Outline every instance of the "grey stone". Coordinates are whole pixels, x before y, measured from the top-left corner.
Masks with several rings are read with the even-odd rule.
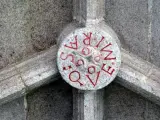
[[[25,120],[26,116],[26,112],[24,104],[24,98],[22,97],[23,98],[19,98],[13,101],[0,106],[0,120]]]
[[[9,66],[5,68],[1,71],[0,72],[0,104],[2,104],[9,101],[14,99],[23,95],[25,91],[25,86],[20,76],[18,71],[16,69],[14,65],[10,65],[12,66]]]
[[[56,43],[55,42],[55,41],[59,33],[64,26],[72,20],[72,0],[38,0],[1,0],[0,3],[0,70],[9,64],[14,63],[21,60],[22,59],[24,59],[30,55],[48,48]]]
[[[147,75],[151,69],[153,65],[152,63],[151,65],[151,63],[144,60],[139,57],[138,57],[134,54],[130,53],[130,52],[123,49],[121,49],[121,54],[123,62],[129,66],[135,69],[137,70],[135,71],[140,71],[138,72],[145,74],[143,75],[149,76]]]
[[[27,93],[29,88],[29,90],[31,90],[47,83],[49,83],[56,80],[56,76],[58,71],[56,65],[55,59],[56,59],[55,51],[57,51],[57,47],[52,47],[48,50],[44,51],[37,55],[37,53],[35,56],[31,56],[29,59],[24,61],[14,66],[8,67],[0,72],[0,84],[0,104],[13,99],[16,97],[19,97],[25,94],[26,88],[27,85]],[[160,105],[160,84],[159,80],[160,76],[159,72],[160,70],[152,64],[148,62],[137,57],[137,56],[130,53],[129,52],[122,49],[122,63],[118,76],[120,79],[115,81],[117,82],[129,89],[140,94],[148,99],[149,99]],[[15,66],[16,66],[17,71],[15,71]],[[25,84],[26,86],[23,85]]]
[[[117,74],[119,70],[121,63],[121,55],[120,48],[118,45],[117,40],[118,42],[117,36],[113,36],[112,31],[107,30],[100,26],[104,26],[107,28],[103,22],[102,24],[98,23],[100,24],[95,24],[92,26],[86,26],[85,28],[81,27],[82,28],[77,28],[70,33],[69,35],[63,36],[63,31],[58,40],[60,44],[57,54],[57,63],[58,69],[63,79],[72,86],[78,89],[83,90],[97,90],[102,88],[106,86],[112,81],[113,81]],[[84,32],[87,36],[89,33],[90,31],[91,39],[87,39],[88,40],[90,40],[89,45],[85,45],[86,43],[82,40],[86,40],[86,35],[84,37]],[[70,47],[64,47],[66,46],[70,46],[73,44],[69,44],[74,41],[75,42],[76,40],[76,44],[77,48],[75,49],[70,49]],[[109,46],[107,51],[112,50],[111,54],[106,53],[107,50],[99,50],[106,47],[104,46]],[[104,60],[106,56],[111,56],[109,57],[113,60]],[[88,50],[88,53],[82,53]],[[99,61],[94,59],[98,57]],[[69,30],[74,27],[70,26]],[[97,45],[97,48],[93,47]],[[89,6],[92,7],[91,3]],[[68,28],[67,26],[64,31]],[[77,36],[76,38],[75,40],[75,36]],[[70,59],[66,59],[70,57]],[[100,42],[98,41],[101,40]],[[112,57],[114,56],[115,58]],[[71,59],[72,56],[72,61]]]
[[[155,81],[157,81],[157,83],[160,83],[160,68],[155,67],[157,66],[152,66],[152,68],[149,73],[149,77]],[[160,85],[159,86],[160,88]]]
[[[150,100],[160,105],[160,101],[159,97],[160,95],[160,91],[159,87],[160,87],[159,81],[157,78],[156,80],[157,76],[154,76],[154,79],[152,79],[148,77],[147,77],[148,75],[150,73],[148,73],[146,77],[145,75],[137,71],[133,68],[128,66],[129,65],[123,64],[122,63],[121,69],[118,75],[119,80],[118,78],[116,81],[116,82],[127,88],[128,88],[133,91],[140,94],[144,97],[145,97]]]
[[[103,0],[75,0],[74,3],[74,8],[75,12],[73,18],[77,20],[70,24],[68,25],[71,27],[65,27],[64,29],[57,40],[58,45],[59,43],[59,48],[57,54],[57,63],[58,69],[63,79],[72,86],[78,89],[83,90],[97,90],[102,88],[106,86],[112,81],[113,81],[117,74],[119,70],[121,62],[121,58],[120,47],[117,41],[119,41],[117,36],[112,29],[107,26],[104,21],[104,9],[105,1]],[[72,57],[72,60],[67,59],[63,59],[63,56]],[[114,59],[113,57],[108,59],[108,62],[106,58],[110,56],[114,56]],[[73,26],[77,25],[74,23],[78,23],[80,24],[76,27],[78,28],[73,27]],[[102,50],[107,47],[111,50]],[[89,53],[83,53],[86,49]],[[89,33],[87,32],[90,32],[90,36],[86,37]],[[85,42],[86,38],[89,42],[87,43]],[[107,56],[105,51],[109,52]],[[76,6],[80,6],[77,10]],[[72,30],[69,34],[68,30]],[[91,77],[97,79],[91,79]],[[75,48],[73,47],[73,43],[75,47],[76,46]],[[85,27],[82,24],[84,23]],[[107,71],[105,70],[103,69],[107,69]],[[73,30],[71,29],[76,28]],[[66,32],[67,30],[67,33],[63,33]],[[78,65],[75,64],[80,64]],[[104,72],[101,71],[106,71]]]
[[[160,116],[160,106],[157,105],[147,100],[139,95],[136,94],[129,90],[122,87],[121,86],[114,83],[114,84],[109,85],[105,90],[106,91],[105,96],[105,119],[103,120],[159,120]]]
[[[152,40],[151,38],[151,50],[150,57],[150,61],[156,65],[156,66],[160,67],[160,7],[159,9],[160,1],[158,0],[153,0],[152,11],[152,23],[151,36]]]
[[[74,89],[73,90],[73,119],[71,120],[103,120],[104,112],[103,105],[104,107],[104,90],[90,91],[85,91]]]
[[[9,101],[21,96],[29,92],[29,91],[41,86],[42,85],[47,84],[54,81],[58,79],[59,76],[57,68],[55,63],[56,59],[57,48],[55,45],[48,50],[44,52],[41,52],[41,54],[37,54],[34,56],[32,56],[28,59],[19,63],[20,64],[12,64],[5,68],[0,71],[0,104],[2,104]]]
[[[116,83],[117,82],[123,86],[135,92],[140,94],[144,97],[145,97],[150,100],[153,101],[159,105],[160,105],[160,100],[158,96],[160,96],[160,74],[159,74],[160,69],[155,66],[152,64],[148,62],[143,60],[144,59],[139,58],[136,56],[122,49],[122,64],[120,70],[118,74],[118,78],[120,79],[116,79]]]
[[[71,120],[72,116],[72,90],[70,86],[60,79],[57,81],[53,83],[55,84],[51,84],[43,87],[29,94],[27,98],[28,102],[28,109],[27,120]]]
[[[73,6],[74,10],[72,11],[74,11],[73,15],[73,19],[77,20],[80,24],[84,24],[84,25],[98,22],[104,19],[104,14],[105,14],[104,10],[105,4],[104,5],[105,1],[106,0],[73,0]]]
[[[58,47],[54,46],[45,52],[43,52],[40,54],[35,56],[31,56],[31,59],[26,60],[22,62],[19,64],[15,65],[16,68],[19,72],[25,84],[28,88],[30,90],[31,90],[38,87],[42,85],[53,81],[55,79],[50,79],[54,77],[55,77],[56,80],[56,76],[58,73],[57,67],[56,64],[56,60],[57,48]]]
[[[52,45],[56,43],[56,39],[58,36],[58,35],[62,30],[64,26],[72,21],[72,0],[34,0],[30,0],[29,3],[30,7],[28,13],[29,11],[30,17],[30,25],[31,39],[33,47],[35,50],[40,51],[48,48]]]
[[[148,2],[145,0],[106,0],[106,21],[115,31],[118,35],[122,45],[122,47],[130,51],[143,58],[143,59],[147,59],[148,49],[148,40],[149,42],[148,35],[149,22],[148,9]]]

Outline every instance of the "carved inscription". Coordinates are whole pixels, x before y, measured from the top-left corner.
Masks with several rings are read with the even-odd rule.
[[[116,54],[113,49],[115,47],[111,40],[107,40],[108,38],[103,35],[96,35],[95,33],[89,32],[83,32],[80,34],[76,34],[72,37],[68,38],[71,39],[66,42],[62,43],[61,48],[63,48],[59,50],[59,59],[61,62],[61,66],[59,66],[61,70],[61,72],[65,77],[65,78],[69,80],[67,81],[73,85],[81,87],[90,86],[91,88],[91,85],[93,90],[97,85],[102,84],[113,76],[114,77],[115,77],[114,72],[120,67],[118,66],[117,65],[117,58]]]

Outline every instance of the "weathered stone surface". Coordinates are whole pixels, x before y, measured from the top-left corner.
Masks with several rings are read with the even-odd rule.
[[[97,25],[93,25],[95,26],[88,26],[84,28],[78,28],[65,37],[64,35],[64,39],[62,38],[58,41],[62,41],[60,44],[58,51],[57,58],[57,65],[62,76],[64,80],[72,86],[79,89],[84,90],[95,90],[100,89],[106,86],[111,82],[113,81],[119,70],[121,62],[121,58],[120,47],[118,46],[117,39],[109,33],[105,31],[100,27]]]
[[[152,66],[152,68],[149,73],[149,77],[158,83],[160,83],[160,68],[156,67],[157,66]]]
[[[26,120],[26,113],[24,103],[24,98],[19,98],[17,99],[16,99],[13,101],[0,106],[0,120]]]
[[[27,57],[32,54],[43,50],[48,48],[57,42],[55,42],[55,41],[58,34],[64,26],[65,25],[71,21],[72,15],[72,0],[38,0],[1,0],[0,3],[0,70],[9,64],[14,63],[18,61]]]
[[[124,58],[126,57],[128,58],[123,60],[120,70],[118,74],[118,78],[121,78],[116,80],[116,82],[135,92],[136,92],[160,105],[160,100],[158,96],[160,96],[160,90],[159,73],[159,69],[154,66],[153,64],[149,64],[140,58],[136,60],[134,56],[130,53],[129,57],[127,57],[128,56],[127,52],[121,52],[123,53],[122,58]],[[134,63],[134,60],[136,64],[137,62],[138,67],[132,63]],[[127,61],[129,58],[130,60],[130,62]],[[132,58],[133,56],[133,59],[131,59],[130,58],[130,56]]]
[[[105,120],[103,119],[104,113],[104,90],[92,91],[85,91],[74,89],[73,90],[73,120]]]
[[[77,20],[80,24],[85,24],[83,25],[90,24],[94,24],[104,19],[104,17],[105,11],[104,13],[105,7],[105,0],[73,0],[73,19]]]
[[[0,104],[2,104],[3,103],[11,100],[21,96],[24,94],[25,90],[25,86],[21,78],[21,77],[18,73],[14,67],[11,67],[11,69],[5,69],[1,72],[0,73]]]
[[[20,64],[15,66],[19,66],[15,72],[15,68],[9,67],[5,69],[0,72],[0,78],[5,84],[1,83],[0,88],[6,87],[5,91],[10,91],[8,92],[4,92],[8,94],[7,95],[3,94],[3,96],[0,100],[0,104],[2,101],[6,103],[6,100],[15,98],[15,93],[17,96],[21,96],[24,91],[25,86],[23,84],[21,87],[21,82],[20,82],[16,79],[14,74],[18,73],[18,76],[22,74],[25,79],[23,80],[30,90],[31,90],[40,86],[41,85],[48,83],[57,79],[49,79],[47,78],[52,78],[52,76],[57,74],[57,66],[55,69],[56,63],[54,61],[56,58],[54,51],[57,51],[57,47],[54,47],[50,49],[40,53],[39,55],[36,55],[26,61],[24,61]],[[159,85],[160,87],[159,76],[159,69],[153,65],[124,50],[122,50],[122,65],[120,70],[118,74],[119,78],[121,78],[118,82],[122,85],[130,89],[155,102],[160,105],[160,92]],[[10,89],[15,85],[14,89],[15,88],[20,88],[20,89],[13,91]],[[47,74],[46,74],[45,68],[47,70]],[[22,70],[18,70],[19,67]],[[17,72],[17,71],[21,71],[21,73]],[[15,79],[18,82],[14,82]],[[36,63],[35,66],[32,64]],[[14,96],[11,97],[12,93]],[[52,61],[52,62],[46,62],[48,61]],[[31,75],[32,71],[33,69],[33,75],[32,73]],[[45,69],[42,69],[44,66]],[[40,77],[41,75],[42,73],[42,77]],[[39,59],[44,58],[41,60]],[[41,65],[39,64],[44,63]],[[52,60],[51,59],[53,56]],[[53,68],[50,67],[52,66]],[[38,68],[40,69],[35,69]],[[13,83],[10,82],[12,81]]]
[[[56,38],[57,40],[58,35],[64,27],[64,26],[72,21],[72,0],[29,0],[28,5],[29,3],[30,8],[29,8],[28,12],[30,15],[29,24],[31,36],[31,40],[33,47],[36,51],[40,51],[48,48],[52,45],[56,43]]]
[[[27,21],[29,14],[26,13],[29,7],[27,3],[27,0],[1,0],[0,3],[0,69],[11,63],[15,62],[26,56],[27,53],[32,53],[33,50],[32,47],[28,32],[29,32],[26,27]]]
[[[151,64],[151,63],[144,60],[138,57],[134,54],[131,54],[130,52],[123,49],[121,49],[122,55],[121,53],[123,62],[124,63],[140,72],[141,73],[147,76],[147,75],[150,71],[152,68],[153,64]]]
[[[23,61],[19,64],[15,64],[11,65],[0,71],[0,104],[12,100],[25,94],[29,92],[29,90],[35,89],[36,88],[42,85],[49,83],[58,79],[59,74],[55,63],[57,50],[56,46],[53,46],[53,47],[46,51],[40,53],[40,54],[32,56],[27,60]]]
[[[120,40],[123,47],[128,50],[143,58],[143,59],[147,59],[148,49],[148,40],[149,42],[148,35],[149,20],[148,11],[148,1],[144,0],[106,0],[106,21],[115,31],[118,35]]]
[[[105,96],[105,114],[105,118],[104,120],[141,120],[159,120],[160,116],[160,106],[158,106],[149,101],[137,94],[132,92],[131,91],[120,86],[116,84],[111,84],[104,90],[106,91]]]
[[[51,81],[55,79],[51,79],[51,77],[56,77],[56,75],[58,72],[56,64],[55,65],[56,61],[57,48],[56,46],[52,46],[47,52],[42,52],[41,55],[37,55],[32,57],[31,59],[27,60],[26,61],[21,63],[22,64],[15,65],[16,68],[19,72],[25,84],[28,88],[28,89],[32,89],[38,87],[43,84],[51,82]]]
[[[151,47],[150,60],[151,62],[159,67],[160,67],[160,7],[159,9],[160,1],[158,0],[153,0],[152,11],[152,22],[151,29],[152,27],[151,32]]]
[[[28,109],[27,120],[71,120],[72,118],[72,88],[63,81],[63,80],[60,79],[56,82],[55,82],[52,84],[42,87],[34,92],[29,94],[27,98],[28,102]]]

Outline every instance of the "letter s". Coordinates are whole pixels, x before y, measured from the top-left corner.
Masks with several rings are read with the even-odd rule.
[[[68,54],[65,56],[64,54],[66,53],[62,52],[60,56],[60,58],[63,60],[67,60],[65,59],[71,58],[71,62],[74,63],[74,56],[72,54]]]

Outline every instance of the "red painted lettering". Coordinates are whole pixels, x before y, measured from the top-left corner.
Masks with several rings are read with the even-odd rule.
[[[83,33],[86,38],[83,40],[83,43],[86,45],[90,45],[92,33],[90,31],[89,35],[84,33]]]
[[[99,51],[103,51],[108,52],[107,56],[103,59],[106,60],[115,60],[117,58],[115,57],[110,57],[113,52],[112,50],[105,49],[113,44],[110,43],[108,44]]]
[[[64,52],[62,52],[60,56],[61,59],[64,60],[68,59],[70,57],[71,58],[71,62],[74,63],[74,56],[72,54],[68,54],[64,57],[63,58]]]
[[[78,82],[80,85],[81,86],[84,84],[80,82],[81,77],[79,72],[77,71],[72,71],[69,75],[69,77],[70,81],[74,82]],[[77,74],[77,75],[76,76],[76,74]]]
[[[84,61],[81,59],[76,62],[76,66],[79,66],[84,65]]]
[[[98,48],[100,44],[104,39],[103,35],[101,39],[99,42],[95,47],[97,47]]]
[[[86,75],[86,76],[94,87],[96,86],[100,75],[100,71],[98,72],[97,73],[96,80],[94,81],[91,79],[89,75]]]
[[[109,66],[108,65],[108,69],[106,71],[105,69],[105,65],[107,64],[103,64],[102,69],[102,70],[110,75],[112,75],[115,70],[115,69]]]
[[[74,42],[70,42],[70,46],[69,46],[65,44],[64,46],[69,48],[77,50],[78,48],[77,35],[76,35],[74,40],[76,41]]]
[[[91,66],[89,67],[88,68],[88,73],[91,74],[95,73],[96,69],[95,66]]]

